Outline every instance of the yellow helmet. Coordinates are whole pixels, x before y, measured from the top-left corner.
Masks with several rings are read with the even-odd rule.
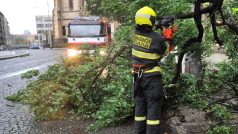
[[[146,24],[152,26],[154,25],[156,16],[157,16],[154,10],[147,6],[146,6],[142,8],[137,11],[135,16],[135,20],[136,24],[141,25]]]

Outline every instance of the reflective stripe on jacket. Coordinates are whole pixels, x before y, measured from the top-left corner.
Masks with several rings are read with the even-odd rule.
[[[162,35],[156,32],[142,32],[138,30],[135,30],[133,35],[132,46],[132,54],[133,64],[143,64],[146,66],[150,67],[152,69],[144,71],[145,75],[149,76],[150,75],[155,75],[162,74],[163,72],[162,68],[158,66],[158,63],[168,48],[168,47],[165,43],[164,38],[163,40]]]

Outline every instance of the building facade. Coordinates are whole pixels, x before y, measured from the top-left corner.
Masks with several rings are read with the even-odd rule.
[[[84,16],[87,14],[86,9],[86,0],[54,0],[53,20],[53,38],[54,46],[62,46],[66,43],[67,39],[67,37],[63,35],[63,30],[75,16]]]
[[[0,12],[0,46],[3,47],[3,46],[5,47],[10,44],[10,35],[8,22],[4,15]]]
[[[49,33],[49,29],[51,34],[53,32],[51,32],[53,29],[52,20],[52,16],[44,15],[40,15],[42,16],[35,16],[36,22],[37,38],[37,42],[41,45],[46,45],[48,44],[49,46],[48,41],[50,37],[49,35],[48,37]]]

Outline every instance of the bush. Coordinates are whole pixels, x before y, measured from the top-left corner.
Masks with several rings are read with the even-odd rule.
[[[212,106],[211,111],[214,116],[219,119],[226,122],[230,120],[231,116],[231,114],[226,107],[218,104],[214,104],[216,105]]]
[[[218,126],[214,127],[208,130],[206,134],[233,134],[234,133],[232,128],[225,126]]]
[[[205,95],[203,91],[196,88],[196,83],[197,81],[194,75],[188,74],[183,74],[181,80],[181,85],[182,91],[179,93],[181,98],[181,103],[186,103],[193,107],[198,108],[203,108],[201,109],[207,108],[208,104],[208,102],[207,101],[203,99]]]

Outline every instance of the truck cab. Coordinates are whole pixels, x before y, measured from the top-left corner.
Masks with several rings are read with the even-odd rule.
[[[68,39],[67,43],[68,47],[68,56],[73,56],[78,54],[85,50],[85,49],[92,53],[98,48],[104,48],[110,45],[111,39],[111,27],[109,22],[104,19],[97,17],[93,16],[85,17],[77,16],[79,17],[75,17],[68,25],[67,28],[67,35]]]

